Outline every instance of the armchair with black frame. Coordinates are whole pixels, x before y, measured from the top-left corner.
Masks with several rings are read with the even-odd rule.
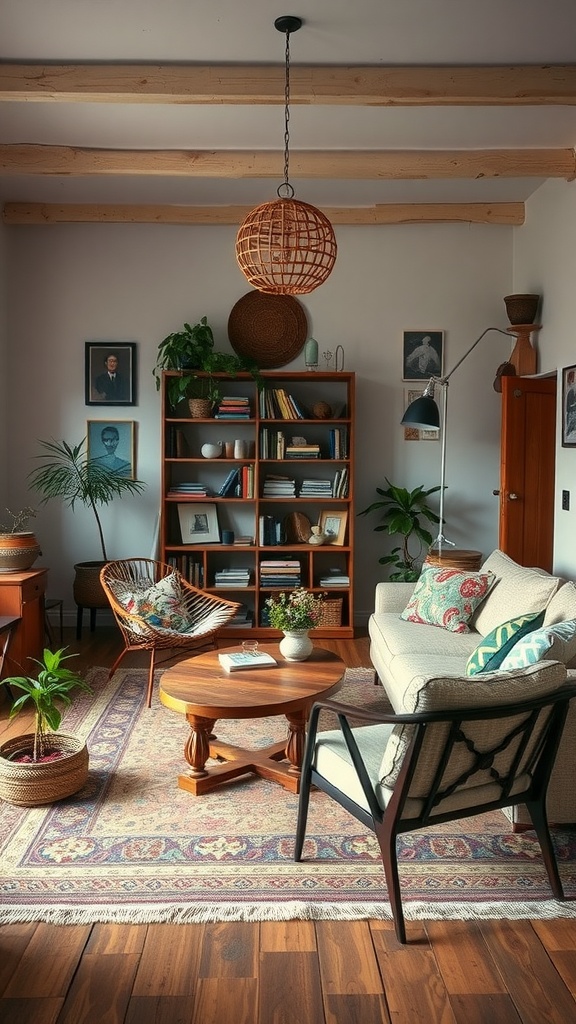
[[[576,694],[576,682],[566,682],[566,668],[556,662],[540,664],[526,697],[504,702],[471,706],[406,714],[370,712],[332,700],[317,703],[312,707],[302,770],[294,859],[302,860],[311,787],[324,791],[377,835],[398,942],[407,942],[397,862],[396,841],[398,834],[521,803],[527,806],[541,849],[552,892],[557,901],[565,899],[547,819],[546,794],[570,701]],[[319,718],[329,712],[338,719],[339,729],[319,732]]]

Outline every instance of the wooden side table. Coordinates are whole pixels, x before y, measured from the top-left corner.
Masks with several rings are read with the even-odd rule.
[[[428,552],[426,559],[426,564],[434,566],[445,566],[458,569],[472,571],[478,571],[481,565],[482,559],[482,552],[469,549],[459,549],[448,546],[443,548],[441,553],[437,551]]]
[[[20,620],[13,630],[7,660],[14,668],[16,674],[27,674],[30,669],[28,658],[41,658],[44,645],[45,617],[44,598],[47,583],[48,569],[40,569],[23,572],[0,574],[0,615],[16,617]]]

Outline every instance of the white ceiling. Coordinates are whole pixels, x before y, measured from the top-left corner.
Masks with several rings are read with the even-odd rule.
[[[305,23],[290,39],[293,65],[450,65],[571,64],[576,52],[576,0],[376,0],[308,0],[289,6],[280,0],[0,0],[0,61],[25,63],[282,64],[285,38],[273,27],[276,16],[296,13]],[[32,144],[131,150],[282,150],[284,125],[282,106],[196,105],[0,101],[0,144]],[[372,107],[291,105],[291,150],[433,150],[567,148],[576,146],[576,106],[424,106]],[[0,173],[0,201],[58,203],[253,204],[274,197],[284,166],[280,155],[277,180],[186,177],[37,175]],[[353,206],[378,203],[469,202],[523,201],[541,184],[542,178],[494,178],[479,179],[377,180],[292,179],[297,197],[320,205]]]

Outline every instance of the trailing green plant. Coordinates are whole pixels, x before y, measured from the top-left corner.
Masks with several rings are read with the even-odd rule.
[[[192,326],[185,322],[182,330],[170,334],[159,343],[154,374],[158,391],[161,384],[162,370],[178,370],[180,374],[169,379],[167,386],[168,401],[174,409],[183,398],[205,398],[215,403],[222,397],[224,381],[213,375],[226,374],[233,377],[240,372],[249,372],[261,389],[263,383],[256,361],[230,353],[214,351],[214,335],[205,315],[198,323]],[[200,370],[201,374],[188,372],[192,370]]]
[[[365,515],[374,512],[381,512],[381,522],[373,528],[377,532],[385,531],[391,536],[399,534],[402,538],[402,544],[392,549],[391,553],[380,558],[379,564],[394,566],[394,571],[390,573],[390,581],[414,581],[418,579],[421,567],[420,557],[424,546],[429,547],[432,542],[432,535],[422,523],[422,518],[436,524],[440,522],[439,516],[428,504],[429,496],[440,491],[440,485],[425,490],[421,485],[411,491],[394,485],[385,477],[388,487],[384,489],[377,487],[376,490],[382,500],[374,502],[358,514]],[[418,550],[410,550],[410,540],[418,541]]]
[[[25,507],[17,512],[13,512],[9,509],[5,507],[5,512],[9,515],[12,521],[10,524],[0,524],[0,533],[5,534],[15,534],[24,531],[25,526],[30,518],[35,518],[37,514],[36,510],[30,507]]]
[[[268,614],[269,623],[273,628],[290,631],[314,628],[319,622],[322,616],[323,594],[315,595],[303,588],[297,588],[289,592],[280,592],[277,597],[269,597],[265,602]]]
[[[48,733],[58,731],[63,717],[59,705],[68,706],[72,703],[71,692],[75,687],[87,693],[92,693],[91,687],[79,674],[65,667],[63,663],[78,655],[73,654],[65,655],[66,647],[53,652],[44,648],[42,660],[32,659],[41,668],[36,676],[14,676],[5,678],[0,682],[13,689],[22,691],[22,695],[14,699],[10,712],[10,720],[18,715],[30,700],[34,706],[34,740],[31,761],[36,762],[44,759],[49,750]]]
[[[86,437],[78,445],[70,445],[64,441],[40,441],[46,452],[36,457],[44,460],[43,464],[29,474],[30,486],[42,494],[44,503],[53,498],[61,498],[72,510],[78,502],[93,511],[96,520],[103,560],[109,561],[98,507],[109,504],[117,496],[141,493],[146,486],[144,482],[117,475],[113,470],[89,458],[85,449]]]

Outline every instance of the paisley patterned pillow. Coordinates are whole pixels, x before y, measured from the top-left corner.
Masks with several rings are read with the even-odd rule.
[[[182,602],[182,593],[179,578],[175,573],[169,573],[157,582],[147,586],[149,580],[142,581],[142,589],[125,583],[116,583],[112,589],[116,597],[129,613],[140,617],[154,626],[179,632],[186,632],[190,625],[190,621]]]
[[[436,625],[453,632],[470,632],[468,622],[495,582],[495,575],[491,572],[469,572],[447,567],[431,567],[423,569],[410,600],[400,617],[405,620],[419,623]]]

